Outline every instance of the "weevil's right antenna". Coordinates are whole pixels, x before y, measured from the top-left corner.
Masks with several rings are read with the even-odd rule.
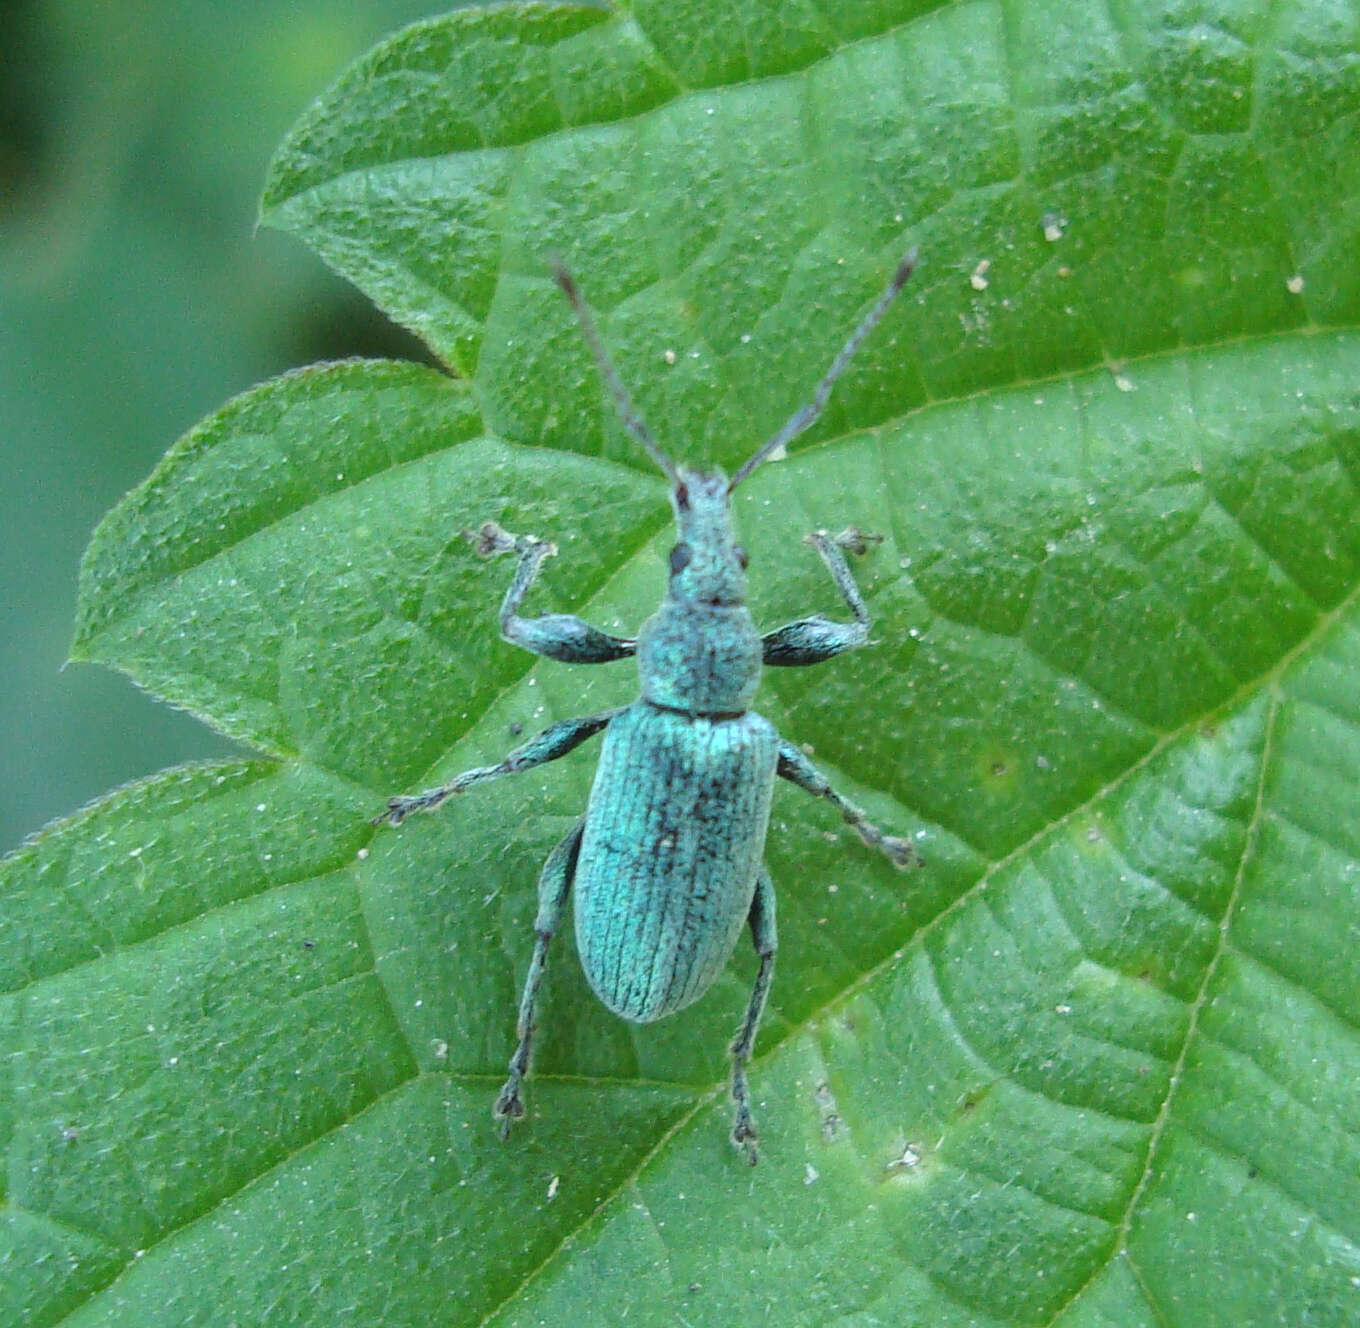
[[[644,449],[677,489],[682,483],[678,468],[657,442],[641,417],[606,349],[588,308],[571,275],[556,257],[550,260],[555,280],[571,303],[598,368],[612,396],[621,421],[628,432]]]
[[[882,318],[911,275],[918,257],[918,250],[914,246],[901,260],[890,282],[871,309],[851,335],[816,388],[811,401],[798,410],[776,434],[750,457],[733,476],[728,487],[729,493],[764,462],[785,448],[789,442],[811,426],[819,417],[829,397],[832,387],[847,367],[862,343]]]

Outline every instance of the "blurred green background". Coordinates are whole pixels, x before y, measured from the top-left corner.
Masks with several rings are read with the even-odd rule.
[[[120,675],[82,664],[61,671],[71,634],[79,559],[94,525],[185,430],[237,392],[292,366],[355,354],[422,357],[422,349],[292,239],[254,228],[256,200],[273,147],[311,98],[375,40],[409,21],[454,5],[404,0],[286,3],[282,0],[5,0],[0,6],[0,496],[0,751],[0,851],[114,786],[171,764],[233,750],[195,720],[141,694]]]

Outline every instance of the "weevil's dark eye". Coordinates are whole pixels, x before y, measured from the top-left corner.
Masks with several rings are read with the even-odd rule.
[[[683,511],[688,510],[690,505],[688,489],[684,484],[680,484],[674,491],[674,498],[675,504],[678,510]]]
[[[744,546],[736,545],[733,551],[736,558],[743,571],[749,567],[749,556]]]
[[[692,550],[688,544],[681,543],[674,546],[669,555],[669,562],[671,575],[679,574],[691,562],[693,555]]]

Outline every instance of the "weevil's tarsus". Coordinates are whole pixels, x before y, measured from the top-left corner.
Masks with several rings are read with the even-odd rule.
[[[646,425],[622,380],[605,346],[589,309],[572,276],[558,259],[552,258],[551,264],[555,280],[570,302],[592,355],[613,399],[621,421],[628,432],[643,448],[677,489],[683,486],[678,466],[661,447]]]
[[[898,870],[921,865],[921,860],[914,846],[907,839],[886,834],[871,822],[860,808],[837,792],[817,767],[792,743],[780,741],[777,774],[813,795],[830,801],[866,845],[884,854]]]
[[[730,1049],[732,1059],[731,1095],[735,1105],[731,1142],[743,1149],[748,1164],[755,1165],[758,1160],[757,1133],[752,1120],[746,1066],[751,1056],[772,980],[777,941],[774,886],[767,868],[761,864],[749,917],[752,940],[759,958],[759,968],[742,1026]]]
[[[822,541],[829,538],[832,544],[857,556],[863,556],[868,553],[869,547],[881,544],[884,537],[880,534],[861,531],[856,527],[851,526],[830,537],[825,531],[814,532],[805,537],[805,542],[819,548]]]
[[[759,1162],[758,1135],[751,1116],[749,1086],[744,1061],[733,1060],[731,1093],[735,1103],[734,1121],[730,1136],[733,1145],[741,1149],[748,1165],[755,1166]],[[761,974],[765,973],[768,965],[762,960]]]
[[[461,537],[469,542],[480,557],[489,559],[512,551],[525,555],[534,554],[534,568],[545,559],[556,555],[558,551],[556,545],[533,536],[515,536],[493,521],[486,521],[474,532],[465,529],[459,532]]]
[[[825,406],[835,383],[846,369],[863,342],[881,320],[913,272],[919,252],[914,246],[900,261],[892,278],[873,306],[846,342],[815,389],[811,400],[792,415],[783,427],[746,460],[729,481],[729,490],[734,489],[763,463],[782,452],[792,440],[815,423]]]

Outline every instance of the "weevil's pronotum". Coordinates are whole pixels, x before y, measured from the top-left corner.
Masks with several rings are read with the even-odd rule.
[[[399,824],[411,812],[429,810],[476,784],[554,761],[603,729],[603,748],[585,814],[550,854],[541,873],[533,953],[518,1015],[518,1043],[493,1112],[504,1130],[525,1112],[520,1090],[529,1065],[537,997],[550,945],[569,895],[574,897],[576,937],[584,972],[602,1003],[628,1021],[650,1022],[688,1006],[708,989],[729,959],[742,926],[748,924],[760,964],[744,1019],[731,1048],[732,1139],[756,1162],[755,1137],[746,1072],[771,982],[776,947],[775,890],[762,858],[776,775],[832,803],[863,841],[903,868],[918,860],[909,841],[884,834],[834,788],[801,751],[751,708],[763,664],[796,667],[821,662],[866,643],[871,619],[841,550],[863,553],[872,538],[852,528],[834,536],[820,530],[808,536],[854,618],[847,623],[812,614],[761,636],[745,603],[747,554],[734,535],[730,497],[736,486],[816,421],[836,381],[910,276],[916,255],[912,250],[827,370],[809,401],[732,475],[679,467],[659,446],[637,411],[569,274],[555,269],[626,429],[669,479],[678,531],[665,600],[633,640],[610,635],[569,614],[520,617],[520,605],[555,546],[534,536],[513,536],[491,521],[467,536],[485,557],[514,552],[519,561],[499,613],[503,638],[532,652],[569,663],[602,663],[637,654],[642,695],[630,705],[554,724],[495,765],[468,770],[448,784],[414,796],[392,798],[375,823]]]

